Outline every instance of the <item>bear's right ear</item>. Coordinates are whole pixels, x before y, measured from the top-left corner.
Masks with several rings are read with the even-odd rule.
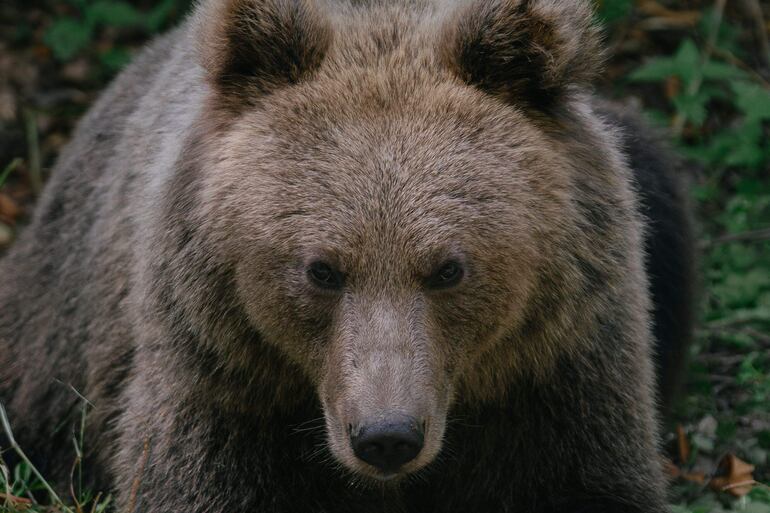
[[[527,110],[550,111],[571,87],[588,85],[598,71],[602,62],[602,51],[598,29],[593,22],[589,0],[472,0],[469,5],[455,11],[453,18],[445,25],[440,47],[444,62],[464,81],[481,89],[523,107]]]
[[[282,86],[299,82],[320,65],[332,40],[332,30],[329,21],[315,9],[310,0],[207,0],[199,16],[200,55],[210,84],[225,98],[238,100],[240,104],[253,102],[258,96]]]

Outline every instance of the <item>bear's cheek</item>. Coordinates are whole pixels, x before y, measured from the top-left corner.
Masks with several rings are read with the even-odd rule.
[[[483,354],[507,335],[515,331],[524,317],[530,292],[529,279],[522,274],[512,278],[492,280],[485,278],[465,288],[462,293],[453,298],[437,298],[429,304],[429,314],[432,337],[441,346],[447,373],[454,384],[460,374]]]
[[[318,380],[331,325],[330,321],[333,315],[334,305],[330,298],[322,298],[318,300],[310,300],[305,292],[304,277],[287,270],[285,265],[279,265],[280,258],[255,258],[242,262],[236,267],[236,280],[237,294],[251,323],[265,342],[278,347],[282,353],[305,370],[308,376],[314,381]]]

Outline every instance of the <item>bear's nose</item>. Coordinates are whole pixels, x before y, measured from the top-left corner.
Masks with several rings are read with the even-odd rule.
[[[355,455],[360,459],[385,473],[394,473],[403,465],[414,459],[422,449],[424,441],[423,430],[414,418],[406,416],[399,416],[373,422],[360,424],[357,430],[351,431],[351,442]]]

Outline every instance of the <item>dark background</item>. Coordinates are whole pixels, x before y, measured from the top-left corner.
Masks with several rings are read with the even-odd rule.
[[[676,513],[739,511],[770,513],[770,490],[750,481],[770,481],[770,197],[770,2],[755,0],[599,0],[596,20],[604,25],[610,56],[604,77],[598,86],[607,96],[638,104],[686,161],[685,171],[698,222],[701,293],[698,331],[682,396],[666,425],[667,459],[674,484],[672,500]],[[102,89],[149,37],[174,25],[190,8],[189,0],[128,1],[114,0],[2,0],[0,7],[0,252],[11,243],[19,226],[23,225],[62,145],[66,142],[74,125]],[[0,494],[0,511],[18,512],[43,485],[23,463],[4,476],[0,465],[0,493],[21,498],[10,500]],[[74,512],[79,508],[72,499],[61,498]],[[79,502],[89,502],[88,492],[77,492]],[[88,508],[107,503],[103,498],[88,503]],[[25,511],[51,511],[41,505]]]

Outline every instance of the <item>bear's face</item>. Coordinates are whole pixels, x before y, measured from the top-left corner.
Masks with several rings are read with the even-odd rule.
[[[332,29],[317,21],[304,3],[297,3],[303,24],[315,19],[300,53],[315,72],[306,80],[293,64],[291,76],[246,78],[241,92],[233,93],[232,77],[243,72],[242,55],[228,55],[227,73],[215,67],[213,95],[230,117],[219,128],[204,189],[210,217],[217,219],[226,253],[235,266],[237,295],[256,330],[303,370],[316,387],[325,415],[329,446],[336,458],[356,473],[384,480],[417,470],[432,461],[440,450],[449,408],[480,359],[499,344],[512,344],[508,357],[514,367],[518,357],[514,333],[523,321],[542,262],[549,256],[551,235],[561,228],[553,222],[570,208],[567,194],[569,157],[553,150],[548,137],[527,112],[479,86],[473,70],[453,69],[463,63],[432,49],[406,63],[395,49],[390,66],[341,66],[347,49],[324,39]],[[464,45],[454,25],[434,38],[448,46]],[[236,113],[231,109],[244,94],[253,94]],[[237,8],[253,3],[234,1]]]
[[[339,459],[353,469],[379,477],[383,474],[354,455],[350,433],[369,423],[399,415],[417,422],[425,443],[420,455],[400,470],[407,473],[429,462],[440,449],[447,410],[457,383],[481,355],[515,330],[523,315],[541,260],[547,253],[550,212],[563,210],[561,169],[566,165],[542,144],[542,136],[522,114],[506,107],[503,119],[498,101],[452,81],[427,84],[379,83],[380,78],[361,76],[352,79],[362,90],[351,90],[348,84],[320,81],[275,93],[269,104],[246,114],[224,135],[222,167],[210,175],[220,217],[228,219],[228,241],[237,262],[237,292],[257,330],[303,368],[315,383],[325,411],[330,445]],[[382,90],[377,103],[364,92]],[[349,91],[352,96],[332,94],[328,91]],[[423,88],[415,95],[398,92]]]

